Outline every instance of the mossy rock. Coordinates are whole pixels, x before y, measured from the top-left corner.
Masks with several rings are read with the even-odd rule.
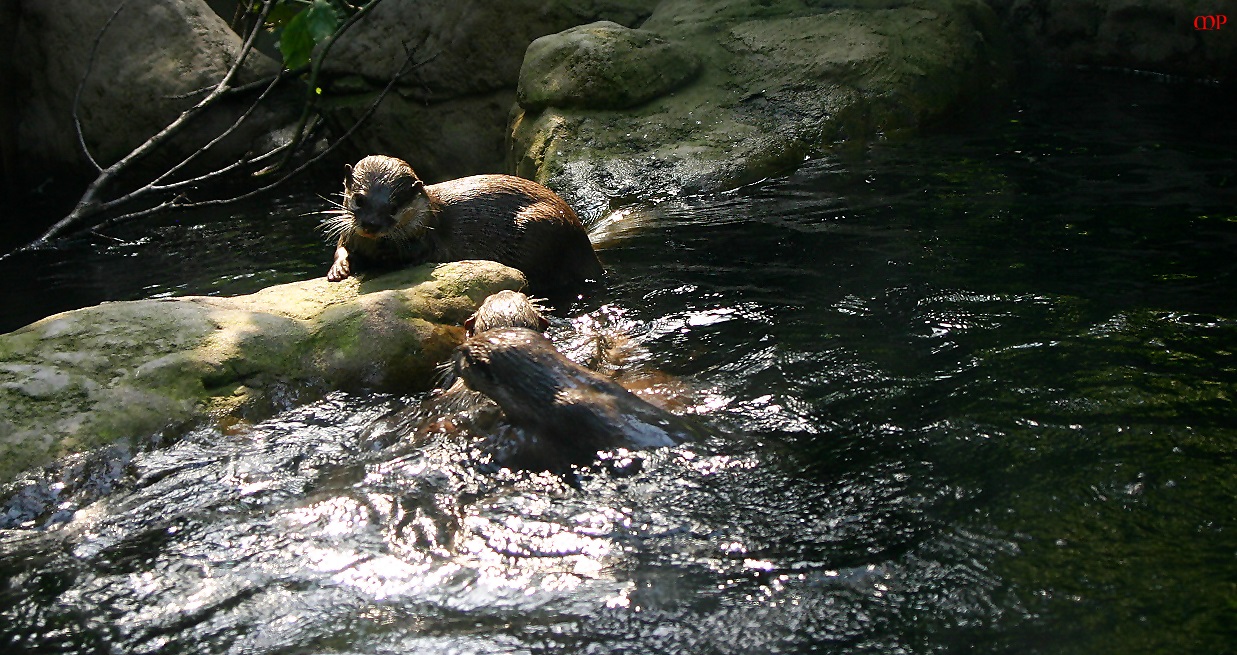
[[[271,287],[250,295],[234,297],[188,297],[108,303],[57,314],[0,337],[0,482],[27,468],[46,464],[57,457],[125,439],[179,431],[205,420],[259,420],[291,405],[316,399],[328,391],[369,389],[401,393],[429,387],[436,365],[446,359],[463,337],[462,322],[491,292],[524,287],[520,272],[493,262],[473,261],[416,267],[369,279],[329,283],[323,278]]]
[[[557,190],[589,221],[620,205],[692,193],[726,189],[791,171],[806,159],[828,155],[842,143],[861,145],[871,139],[908,133],[962,111],[1000,101],[1010,75],[1009,55],[995,14],[980,0],[877,0],[828,3],[779,0],[757,3],[740,0],[664,0],[640,30],[655,34],[700,65],[697,73],[678,87],[621,110],[611,106],[573,104],[562,99],[516,105],[512,116],[510,169]],[[579,79],[554,80],[558,88],[588,88],[591,97],[607,98],[595,67],[555,69]],[[523,73],[545,77],[544,68],[527,61]],[[639,81],[623,80],[612,93],[619,95]],[[537,79],[521,78],[524,89],[543,82]],[[659,79],[650,74],[644,82],[657,89]]]
[[[526,109],[535,110],[551,106],[602,109],[620,109],[639,105],[678,88],[696,74],[700,63],[681,46],[646,30],[628,28],[609,21],[600,21],[539,38],[528,47],[521,69],[517,97],[519,104]]]

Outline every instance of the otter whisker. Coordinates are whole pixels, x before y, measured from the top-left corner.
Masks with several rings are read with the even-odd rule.
[[[326,219],[320,224],[320,228],[328,238],[336,239],[353,229],[353,222],[350,215],[336,215]]]
[[[345,198],[343,193],[340,193],[341,201],[336,201],[327,197],[319,195],[318,197],[322,200],[331,204],[338,208],[343,209],[345,208],[343,201]]]
[[[435,387],[444,388],[454,382],[455,378],[454,364],[453,360],[448,360],[436,365],[434,374],[431,376]]]
[[[303,213],[298,215],[301,216],[335,215],[352,213],[347,210],[342,208],[329,208],[327,209],[322,209]]]

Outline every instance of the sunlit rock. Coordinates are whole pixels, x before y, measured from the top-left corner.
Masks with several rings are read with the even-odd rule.
[[[370,389],[405,392],[429,386],[438,363],[444,360],[464,336],[460,323],[493,291],[519,288],[525,283],[519,271],[491,262],[475,261],[423,266],[368,279],[329,283],[323,278],[276,286],[246,296],[170,298],[109,303],[57,314],[0,337],[0,480],[61,455],[128,438],[139,439],[167,431],[175,431],[207,418],[256,420],[334,389]]]
[[[788,0],[760,3],[732,0],[664,0],[638,31],[652,34],[700,64],[699,74],[689,83],[624,112],[584,108],[572,99],[548,99],[518,107],[513,117],[510,168],[553,188],[591,219],[615,206],[635,200],[653,200],[686,192],[729,188],[786,171],[842,142],[857,142],[896,131],[915,129],[997,95],[1008,79],[1008,59],[993,11],[977,0],[924,0],[905,2],[853,2],[823,7]],[[604,65],[595,63],[577,73],[584,77]],[[539,67],[525,66],[525,75],[546,74]],[[532,88],[544,81],[524,78],[522,88]],[[646,82],[655,89],[664,86],[652,77]],[[582,79],[574,82],[583,88],[593,83]]]
[[[549,106],[606,109],[619,109],[638,105],[675,89],[691,78],[698,69],[698,61],[679,44],[670,42],[647,30],[629,29],[610,21],[601,21],[539,38],[528,47],[521,70],[517,98],[519,105],[528,110],[538,110]]]

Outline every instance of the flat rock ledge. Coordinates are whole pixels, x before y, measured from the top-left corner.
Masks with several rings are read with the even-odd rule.
[[[25,470],[50,463],[57,458],[126,439],[140,439],[180,432],[209,419],[227,425],[264,419],[280,410],[321,397],[329,391],[366,389],[400,393],[429,388],[437,364],[445,360],[463,337],[462,322],[491,292],[524,287],[521,272],[494,262],[474,261],[416,267],[368,279],[329,283],[323,278],[275,286],[242,297],[185,297],[108,303],[57,314],[0,337],[0,483]]]

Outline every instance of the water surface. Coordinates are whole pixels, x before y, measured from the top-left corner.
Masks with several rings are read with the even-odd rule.
[[[424,398],[339,394],[227,435],[208,427],[171,442],[133,444],[86,455],[8,490],[0,548],[0,643],[17,652],[420,653],[1216,653],[1233,652],[1237,607],[1233,500],[1237,493],[1232,398],[1237,389],[1237,195],[1231,157],[1237,138],[1215,89],[1116,75],[1080,75],[1043,85],[986,123],[948,128],[908,142],[877,144],[861,156],[810,162],[794,175],[730,192],[624,210],[641,225],[601,253],[610,273],[605,295],[559,311],[551,335],[568,349],[591,321],[620,325],[649,353],[632,366],[683,392],[676,407],[708,432],[700,442],[654,452],[609,454],[606,464],[563,475],[497,470],[465,434],[415,440],[371,427],[380,416],[421,407]],[[94,288],[111,298],[176,293],[241,292],[323,271],[330,253],[307,234],[312,198],[238,221],[226,217],[140,230],[158,237],[114,244],[91,256],[67,254],[48,283]],[[173,261],[189,247],[220,253],[212,266],[134,271],[124,260]],[[239,261],[217,244],[249,243]]]

